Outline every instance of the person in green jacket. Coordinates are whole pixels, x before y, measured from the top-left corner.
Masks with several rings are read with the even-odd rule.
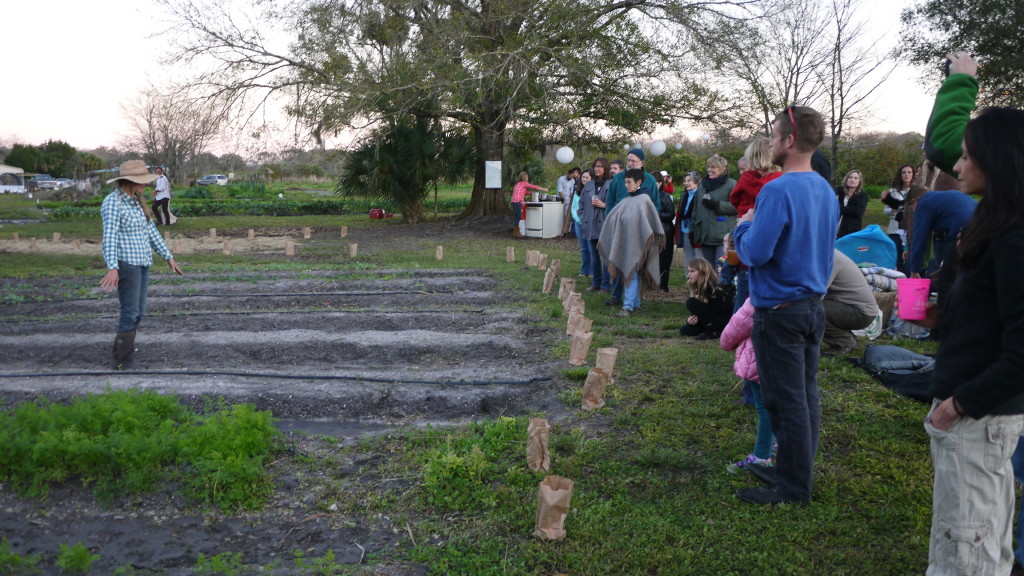
[[[962,154],[961,145],[965,128],[975,107],[979,89],[977,78],[978,63],[966,52],[958,51],[948,55],[949,67],[949,74],[938,91],[926,130],[924,146],[925,155],[928,161],[948,174],[955,175],[952,168]]]
[[[691,227],[691,237],[697,255],[715,264],[725,255],[724,245],[724,236],[736,227],[737,209],[729,202],[730,194],[738,183],[727,174],[728,162],[722,155],[715,154],[707,160],[708,176],[703,179],[696,192],[692,206]]]
[[[606,215],[610,213],[617,203],[629,196],[624,184],[625,174],[624,170],[615,175],[610,184],[605,209]],[[640,187],[640,191],[650,196],[656,209],[660,211],[660,197],[658,184],[652,174],[644,171],[644,180]],[[641,148],[634,148],[629,151],[626,161],[626,169],[643,169],[645,162],[645,154]]]

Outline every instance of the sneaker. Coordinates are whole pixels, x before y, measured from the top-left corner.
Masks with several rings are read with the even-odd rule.
[[[600,290],[600,287],[591,285],[585,289],[590,292],[595,292]]]
[[[610,298],[603,303],[607,306],[621,306],[622,302],[619,300],[614,298]]]
[[[619,317],[624,318],[628,318],[632,315],[632,311],[628,309],[624,308],[620,310],[620,312],[616,315]]]
[[[791,496],[785,492],[778,486],[745,488],[738,491],[736,495],[741,500],[748,503],[764,505],[770,505],[794,503],[804,506],[809,505],[809,499],[803,499]]]
[[[756,463],[752,462],[745,465],[745,469],[747,470],[763,482],[767,484],[772,485],[776,483],[776,470],[774,465],[767,465],[764,463]]]
[[[760,464],[766,466],[773,466],[772,458],[762,459],[758,458],[751,453],[747,458],[728,465],[726,470],[731,474],[737,474],[741,472],[749,471],[749,464]]]

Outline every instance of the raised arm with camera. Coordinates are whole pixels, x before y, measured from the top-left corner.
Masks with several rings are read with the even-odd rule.
[[[926,128],[924,151],[927,158],[933,164],[948,174],[954,175],[952,168],[961,155],[961,144],[965,127],[975,107],[979,88],[977,77],[978,62],[966,51],[955,51],[947,56],[946,68],[948,75],[939,90]]]

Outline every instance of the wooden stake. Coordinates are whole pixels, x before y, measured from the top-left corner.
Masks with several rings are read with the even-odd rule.
[[[52,242],[55,243],[59,243],[61,238],[61,233],[59,232],[54,232],[52,238]]]
[[[340,237],[345,238],[348,234],[348,227],[346,226],[342,226],[340,230]]]
[[[248,229],[248,240],[252,242],[255,238],[255,230],[253,229]]]
[[[286,256],[294,256],[295,252],[294,248],[294,244],[291,239],[287,239],[285,245],[285,252]]]
[[[231,239],[230,238],[224,239],[223,244],[223,254],[230,256],[232,253]]]
[[[437,246],[436,249],[435,255],[435,259],[439,261],[444,259],[443,258],[443,246]]]
[[[349,246],[349,255],[353,258],[357,256],[358,252],[358,244],[356,243],[350,243]]]
[[[515,250],[513,246],[508,246],[506,250],[506,262],[511,263],[515,263]]]
[[[75,251],[80,251],[81,247],[80,246],[80,242],[78,239],[74,239],[73,242],[73,246]]]
[[[310,239],[311,237],[311,228],[309,227],[304,227],[303,230],[303,238],[306,239]]]

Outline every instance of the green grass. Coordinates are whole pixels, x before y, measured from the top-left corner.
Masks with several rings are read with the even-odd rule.
[[[413,485],[394,488],[374,483],[362,486],[359,501],[339,502],[348,512],[406,518],[417,543],[367,559],[371,562],[408,561],[427,563],[431,573],[470,574],[707,575],[901,575],[925,572],[932,491],[928,441],[920,425],[928,407],[896,395],[842,359],[822,359],[819,375],[822,400],[821,446],[815,465],[815,494],[811,506],[762,508],[745,505],[733,496],[737,489],[758,484],[752,477],[726,474],[725,466],[751,452],[756,420],[751,409],[734,405],[739,382],[732,372],[733,356],[712,343],[679,338],[677,330],[685,314],[682,304],[647,300],[643,313],[623,320],[602,304],[604,294],[584,293],[587,315],[595,321],[590,361],[601,346],[619,347],[614,384],[606,391],[607,406],[593,414],[579,411],[582,372],[563,365],[561,397],[570,416],[551,425],[552,473],[572,479],[576,484],[563,542],[542,542],[532,536],[539,476],[528,471],[525,460],[525,418],[489,420],[454,428],[409,430],[337,450],[388,455],[365,471],[380,478],[410,478]],[[565,323],[554,294],[541,294],[543,272],[523,266],[526,248],[537,248],[562,261],[563,275],[573,276],[579,253],[566,243],[539,241],[515,243],[518,263],[504,262],[505,247],[513,243],[505,237],[445,243],[445,261],[434,261],[435,240],[418,237],[416,230],[394,225],[403,238],[371,245],[353,262],[344,251],[348,239],[317,244],[301,253],[302,259],[191,257],[190,269],[225,274],[253,270],[355,270],[370,273],[380,268],[474,268],[495,276],[500,294],[525,312],[535,326],[551,329],[548,346],[553,358],[568,357]],[[191,230],[303,225],[300,221],[349,225],[352,231],[381,224],[360,218],[313,217],[309,220],[239,217],[188,223]],[[6,253],[0,268],[17,274],[42,270],[25,260],[8,267]],[[880,204],[873,200],[865,223],[885,223]],[[934,343],[901,340],[899,344],[921,352],[934,352]],[[68,274],[97,275],[80,262],[67,265]],[[681,286],[685,278],[675,269],[672,287]]]

